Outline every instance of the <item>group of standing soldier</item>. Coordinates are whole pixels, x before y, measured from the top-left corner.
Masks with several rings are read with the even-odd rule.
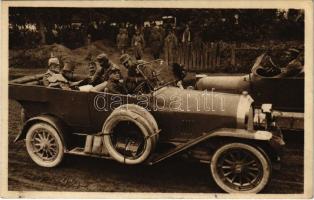
[[[153,23],[152,27],[146,26],[142,29],[143,28],[136,28],[134,34],[130,38],[127,30],[124,26],[124,24],[122,24],[117,35],[116,40],[116,44],[121,54],[125,54],[129,46],[131,47],[133,56],[138,60],[141,60],[143,57],[143,53],[146,46],[150,47],[152,57],[155,59],[159,59],[162,51],[164,47],[172,49],[171,54],[173,56],[175,56],[175,49],[177,48],[178,40],[174,32],[173,27],[167,30],[168,34],[166,36],[165,29],[161,26],[154,24]]]

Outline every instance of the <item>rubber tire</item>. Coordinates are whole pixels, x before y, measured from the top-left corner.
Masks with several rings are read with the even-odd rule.
[[[230,143],[225,145],[224,145],[217,149],[213,156],[211,160],[211,164],[210,165],[212,176],[216,183],[220,188],[226,192],[231,193],[253,193],[255,194],[263,190],[269,182],[271,174],[271,166],[269,162],[269,158],[264,154],[261,152],[256,148],[250,145],[242,143]],[[219,158],[222,153],[227,150],[231,149],[233,148],[242,148],[249,151],[258,158],[262,165],[263,171],[263,177],[259,184],[254,188],[250,190],[242,191],[235,190],[224,183],[220,178],[217,172],[216,166]]]
[[[26,144],[26,148],[29,155],[34,162],[38,165],[44,167],[50,168],[55,167],[60,164],[63,159],[64,155],[64,145],[61,139],[59,134],[54,127],[47,123],[35,123],[35,124],[31,126],[28,130],[26,134],[26,138],[25,140]],[[32,149],[32,145],[30,141],[32,137],[33,131],[40,128],[46,129],[55,137],[59,150],[57,156],[54,160],[50,161],[44,161],[35,154]]]
[[[146,144],[144,152],[141,156],[135,159],[132,159],[126,158],[115,149],[112,144],[110,135],[104,135],[104,143],[111,157],[115,159],[117,161],[121,163],[132,165],[141,163],[145,161],[151,154],[156,144],[155,140],[151,137],[150,137],[153,133],[151,132],[151,128],[148,128],[147,124],[149,124],[145,118],[137,113],[130,110],[122,109],[117,108],[117,110],[113,111],[104,124],[103,133],[110,133],[111,131],[119,122],[124,121],[129,121],[135,124],[141,131],[144,136],[149,138],[146,140]]]
[[[155,119],[151,113],[149,112],[144,108],[138,105],[134,104],[126,104],[122,105],[118,108],[113,111],[116,112],[120,110],[120,109],[124,109],[129,110],[138,114],[144,117],[148,123],[146,126],[149,128],[152,134],[155,134],[155,136],[153,137],[152,138],[154,143],[158,143],[157,142],[159,138],[159,134],[156,134],[154,133],[158,133],[160,131],[158,127],[158,125]]]

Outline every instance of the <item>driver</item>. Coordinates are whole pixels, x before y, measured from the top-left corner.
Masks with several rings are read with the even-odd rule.
[[[127,69],[126,85],[127,89],[130,93],[134,93],[136,92],[135,89],[141,84],[145,83],[145,79],[142,75],[137,69],[137,67],[138,65],[143,63],[143,61],[141,60],[134,60],[127,54],[123,54],[120,58],[120,63],[124,65]]]

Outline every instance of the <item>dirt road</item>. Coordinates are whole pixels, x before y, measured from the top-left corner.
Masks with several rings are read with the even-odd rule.
[[[96,158],[73,156],[66,156],[65,160],[59,167],[50,169],[40,167],[31,161],[26,151],[25,145],[23,141],[14,144],[13,141],[21,127],[20,116],[20,107],[18,103],[10,100],[9,105],[9,152],[8,189],[16,191],[77,191],[110,192],[154,192],[207,193],[222,192],[214,182],[209,172],[209,166],[197,163],[189,163],[178,159],[166,160],[154,166],[125,166],[115,162]],[[282,158],[282,170],[273,172],[273,178],[268,186],[262,193],[303,193],[303,139],[297,140],[302,134],[296,134],[286,139],[287,145],[286,155]]]

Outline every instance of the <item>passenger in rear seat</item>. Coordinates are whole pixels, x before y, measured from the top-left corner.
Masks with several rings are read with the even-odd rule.
[[[43,80],[43,85],[49,87],[53,87],[58,88],[70,90],[70,85],[68,80],[62,75],[61,70],[59,59],[55,57],[51,57],[48,61],[48,66],[49,68],[46,73],[45,72],[42,82]]]

